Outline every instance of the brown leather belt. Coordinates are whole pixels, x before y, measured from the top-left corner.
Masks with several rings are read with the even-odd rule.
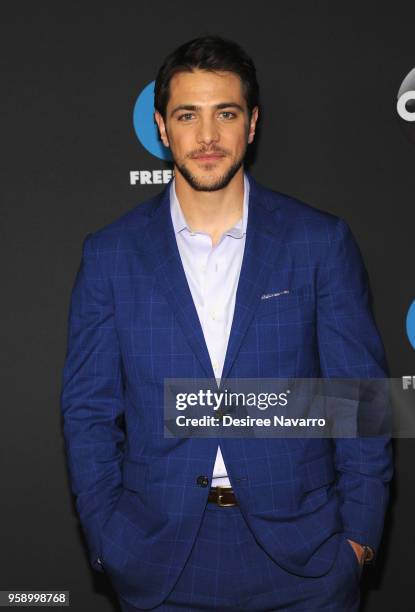
[[[222,507],[236,506],[238,503],[234,493],[232,487],[227,487],[217,486],[215,487],[211,487],[209,493],[208,498],[208,502],[216,503],[218,505]]]

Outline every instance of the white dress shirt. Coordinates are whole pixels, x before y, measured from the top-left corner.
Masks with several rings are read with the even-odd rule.
[[[213,248],[211,236],[204,232],[190,230],[177,198],[174,178],[171,184],[170,193],[170,210],[177,243],[187,280],[201,325],[216,379],[221,379],[234,311],[236,295],[246,238],[249,195],[249,181],[244,173],[243,216],[234,226],[223,233],[218,243]],[[227,473],[219,445],[214,466],[211,486],[231,486]]]

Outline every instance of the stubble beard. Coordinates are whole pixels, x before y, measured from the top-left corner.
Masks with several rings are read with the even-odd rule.
[[[233,162],[233,164],[227,169],[225,173],[220,176],[213,182],[207,182],[200,179],[190,171],[186,164],[179,161],[173,158],[174,163],[177,169],[193,189],[197,191],[212,192],[225,188],[243,165],[247,147],[246,143],[245,149],[239,158]],[[210,165],[208,161],[206,165]]]

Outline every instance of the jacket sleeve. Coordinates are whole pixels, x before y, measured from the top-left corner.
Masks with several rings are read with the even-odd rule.
[[[97,571],[104,572],[100,560],[100,537],[101,527],[109,516],[122,491],[121,467],[125,434],[117,422],[124,410],[121,359],[114,321],[112,290],[109,281],[103,273],[100,252],[94,245],[94,237],[89,233],[84,240],[82,258],[71,294],[66,358],[63,370],[61,397],[61,410],[66,451],[72,492],[76,497],[76,506],[89,549],[91,566]]]
[[[367,275],[360,252],[349,228],[343,220],[338,219],[331,238],[326,260],[321,268],[318,293],[317,326],[321,373],[323,378],[385,379],[388,375],[383,346],[372,315],[370,307]],[[335,466],[338,473],[337,489],[341,502],[341,512],[346,537],[378,550],[389,496],[389,483],[393,474],[391,441],[390,435],[383,435],[334,439]],[[375,409],[379,408],[379,422],[383,421],[389,406],[381,405],[379,398]]]

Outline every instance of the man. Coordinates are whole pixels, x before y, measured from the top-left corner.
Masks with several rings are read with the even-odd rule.
[[[383,348],[369,308],[366,276],[359,252],[345,221],[262,186],[243,170],[247,146],[253,142],[259,113],[258,89],[253,62],[236,43],[208,35],[183,44],[166,59],[157,76],[155,91],[155,117],[163,144],[172,151],[175,178],[163,192],[85,239],[82,260],[72,293],[67,354],[63,378],[62,407],[66,445],[72,486],[94,569],[107,572],[125,610],[358,610],[361,567],[378,552],[392,471],[389,437],[342,439],[166,438],[163,426],[164,379],[169,378],[382,378],[386,369]]]

